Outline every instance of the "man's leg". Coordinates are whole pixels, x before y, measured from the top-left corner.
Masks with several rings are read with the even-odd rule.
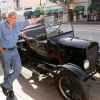
[[[10,67],[11,60],[11,56],[12,54],[7,51],[6,51],[1,55],[2,65],[4,73],[4,82],[1,87],[2,87],[4,94],[7,95],[7,90],[13,88],[11,87],[10,87],[8,79],[10,74],[10,71],[11,67],[10,69],[11,65]]]
[[[3,54],[3,62],[4,76],[4,82],[3,86],[10,91],[13,91],[13,81],[19,76],[21,69],[21,62],[20,57],[18,53],[17,49],[16,49],[12,51],[9,51],[5,54]]]
[[[21,68],[21,62],[20,57],[16,48],[13,53],[13,55],[11,61],[11,70],[12,68],[11,72],[12,72],[9,76],[9,83],[12,87],[13,82],[17,77],[18,79],[19,74],[20,76]]]
[[[17,78],[18,78],[19,75],[21,71],[21,62],[20,57],[16,48],[13,52],[13,55],[11,59],[11,74],[10,74],[8,79],[9,83],[9,86],[12,87],[13,87],[13,81]],[[9,90],[8,96],[10,97],[14,97],[14,93],[12,88],[11,90]]]

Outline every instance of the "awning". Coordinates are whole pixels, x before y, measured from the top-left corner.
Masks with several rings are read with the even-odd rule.
[[[63,13],[64,9],[61,7],[48,7],[46,8],[46,14],[54,14]],[[37,17],[44,14],[45,12],[45,11],[41,10],[43,9],[38,9],[38,8],[34,11],[26,11],[24,14],[24,16],[36,16]]]
[[[98,4],[92,3],[88,8],[89,11],[94,11],[92,10],[99,11],[100,11],[100,4]]]
[[[76,6],[74,9],[74,11],[77,15],[84,14],[84,6]]]
[[[31,11],[25,11],[24,14],[24,16],[30,16],[30,18],[33,12]]]
[[[49,7],[51,8],[47,8],[47,14],[50,14],[61,13],[64,11],[62,7],[56,7],[58,8],[54,7]]]

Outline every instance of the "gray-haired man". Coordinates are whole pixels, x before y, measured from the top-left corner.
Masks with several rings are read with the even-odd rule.
[[[18,38],[21,28],[25,26],[27,22],[28,23],[31,22],[31,24],[34,24],[43,19],[43,17],[40,17],[34,20],[35,19],[31,19],[26,21],[17,21],[17,17],[15,12],[14,11],[10,11],[12,12],[9,12],[7,16],[6,21],[2,22],[0,25],[0,50],[1,58],[4,74],[4,82],[1,86],[3,91],[6,96],[8,96],[13,97],[14,95],[13,89],[13,85],[12,85],[14,80],[18,77],[21,71],[21,62],[20,57],[17,50],[16,45]],[[27,35],[22,35],[25,36]]]

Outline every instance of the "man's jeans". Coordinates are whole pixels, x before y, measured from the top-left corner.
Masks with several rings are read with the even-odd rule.
[[[21,69],[21,62],[20,57],[16,48],[13,50],[5,50],[5,51],[1,56],[2,63],[4,74],[4,82],[3,86],[8,89],[11,90],[13,89],[13,81],[19,76]]]

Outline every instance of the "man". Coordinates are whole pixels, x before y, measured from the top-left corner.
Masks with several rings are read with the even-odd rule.
[[[1,9],[0,11],[0,22],[2,18],[1,17],[2,17],[1,14]]]
[[[2,22],[0,26],[0,50],[1,58],[4,74],[4,83],[1,85],[3,92],[6,96],[13,97],[14,97],[13,86],[13,84],[12,86],[14,80],[18,77],[21,71],[21,62],[20,57],[17,50],[16,45],[18,38],[21,29],[22,28],[27,24],[25,23],[29,24],[30,21],[34,26],[34,24],[43,19],[44,18],[40,16],[40,17],[34,20],[32,19],[25,21],[17,21],[17,16],[15,11],[10,11],[7,16],[6,21]],[[25,33],[24,32],[23,34],[24,38],[28,36]]]

